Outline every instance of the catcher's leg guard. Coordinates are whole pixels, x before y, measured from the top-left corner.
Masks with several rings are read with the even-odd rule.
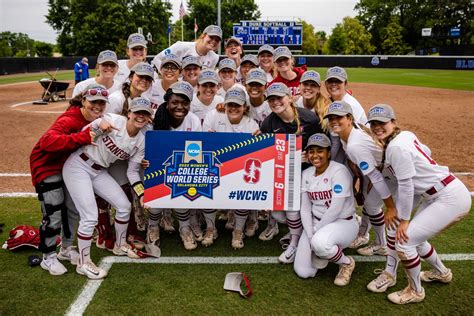
[[[44,253],[49,253],[56,250],[56,240],[61,231],[62,224],[66,236],[70,236],[69,226],[67,222],[67,210],[64,202],[65,202],[63,187],[64,183],[63,183],[61,175],[56,175],[47,178],[35,187],[41,205],[42,213],[42,223],[40,227],[40,243],[39,250]]]

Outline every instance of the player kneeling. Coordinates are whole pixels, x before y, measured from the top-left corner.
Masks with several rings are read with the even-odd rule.
[[[349,284],[355,265],[354,258],[344,255],[342,250],[350,245],[357,235],[358,225],[355,216],[355,205],[352,187],[352,177],[348,169],[343,165],[334,161],[330,161],[330,150],[331,142],[325,134],[317,133],[309,138],[305,151],[312,166],[304,171],[302,176],[301,203],[301,218],[303,226],[303,232],[297,248],[294,264],[294,269],[298,276],[302,278],[314,277],[319,269],[325,268],[330,260],[340,266],[339,271],[334,281],[334,285],[343,286]]]
[[[95,193],[111,204],[116,211],[115,222],[116,241],[113,250],[114,255],[140,258],[126,241],[126,235],[131,209],[131,203],[118,183],[112,178],[107,169],[115,160],[128,160],[127,176],[142,206],[144,189],[139,172],[141,162],[144,157],[145,134],[140,131],[149,123],[153,112],[150,101],[144,98],[139,97],[132,100],[129,109],[128,118],[121,115],[109,113],[99,120],[105,120],[111,124],[107,131],[93,130],[90,135],[95,136],[95,143],[80,148],[69,157],[64,166],[63,171],[64,181],[80,216],[78,235],[79,261],[76,272],[91,279],[103,279],[108,273],[95,265],[90,258],[90,252],[93,230],[98,221],[98,208],[94,197]],[[106,94],[101,89],[87,90],[86,95],[92,95],[107,102]]]

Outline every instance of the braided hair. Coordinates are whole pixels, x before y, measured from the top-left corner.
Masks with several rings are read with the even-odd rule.
[[[124,82],[122,86],[122,92],[125,97],[125,100],[123,104],[121,115],[126,116],[128,115],[129,107],[129,103],[128,101],[131,95],[131,86],[130,82]],[[130,77],[134,76],[132,72]]]

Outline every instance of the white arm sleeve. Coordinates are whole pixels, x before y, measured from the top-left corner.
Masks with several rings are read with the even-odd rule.
[[[404,179],[398,180],[398,193],[396,202],[396,206],[398,213],[398,217],[403,220],[409,220],[413,208],[414,196],[414,187],[413,182],[411,178]]]
[[[133,185],[134,184],[138,182],[142,182],[143,180],[142,178],[141,180],[139,169],[140,171],[141,164],[133,161],[131,160],[128,161],[127,176],[129,180],[129,183]]]
[[[391,196],[391,194],[387,185],[384,180],[383,176],[379,170],[375,169],[372,170],[372,171],[367,174],[367,175],[371,181],[375,189],[379,194],[382,199],[385,199]]]
[[[303,227],[304,230],[309,239],[311,239],[314,233],[313,231],[312,216],[312,205],[307,192],[302,192],[301,195],[301,207],[300,212],[301,220]]]
[[[326,225],[331,223],[335,221],[336,219],[341,218],[341,215],[343,211],[343,208],[344,202],[346,198],[344,197],[335,197],[333,196],[331,200],[331,204],[315,227],[315,231],[317,232],[318,230]]]

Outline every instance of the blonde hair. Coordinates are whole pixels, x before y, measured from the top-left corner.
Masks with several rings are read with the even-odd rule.
[[[312,106],[312,107],[314,111],[318,116],[319,117],[321,126],[324,132],[327,132],[329,127],[328,126],[328,121],[324,118],[328,111],[329,106],[331,102],[325,95],[320,92],[318,92],[316,96],[315,101]]]
[[[361,130],[371,137],[375,144],[379,147],[383,149],[384,147],[384,143],[376,138],[375,136],[369,128],[362,124],[358,123],[355,122],[352,114],[347,114],[347,116],[351,119],[353,127]]]

